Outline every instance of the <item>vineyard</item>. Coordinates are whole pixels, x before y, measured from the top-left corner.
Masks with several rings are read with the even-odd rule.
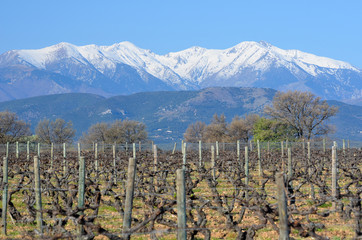
[[[295,239],[362,239],[362,152],[360,148],[332,147],[333,143],[328,143],[326,148],[319,143],[282,143],[268,144],[264,143],[204,144],[185,144],[182,149],[162,149],[150,144],[83,146],[66,149],[61,145],[30,149],[12,146],[1,146],[0,153],[3,158],[1,178],[2,188],[2,238],[24,239],[175,239],[186,232],[188,239],[278,239],[281,232]],[[182,168],[186,210],[181,214],[178,202],[180,198],[179,173]],[[186,226],[180,228],[180,214],[186,218]],[[282,213],[280,204],[285,204],[286,212]],[[283,183],[278,185],[278,177]]]

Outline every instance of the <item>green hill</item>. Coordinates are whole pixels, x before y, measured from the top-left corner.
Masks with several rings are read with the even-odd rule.
[[[76,93],[51,95],[31,98],[0,103],[0,111],[8,110],[17,113],[20,118],[30,123],[33,131],[38,122],[45,118],[52,119],[61,118],[72,121],[77,131],[77,138],[93,124],[99,122],[109,122],[119,119],[130,119],[144,122],[147,126],[147,130],[151,139],[157,142],[169,142],[181,139],[188,125],[197,121],[209,122],[215,113],[220,114],[224,113],[229,123],[236,114],[240,116],[250,113],[262,113],[264,106],[270,103],[276,91],[272,89],[252,88],[240,88],[219,87],[205,89],[198,91],[174,91],[138,93],[131,95],[106,98],[97,95]],[[337,131],[333,137],[362,141],[362,130],[362,107],[350,105],[335,101],[328,102],[341,108],[338,115],[332,119],[331,123],[336,125]]]

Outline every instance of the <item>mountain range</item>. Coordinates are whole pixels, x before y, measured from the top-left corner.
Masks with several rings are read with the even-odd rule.
[[[72,121],[78,138],[93,124],[100,122],[109,122],[119,119],[128,119],[140,121],[146,124],[150,139],[158,143],[168,143],[182,139],[184,133],[189,124],[199,121],[209,123],[215,113],[219,114],[225,114],[227,122],[231,122],[236,115],[241,116],[253,113],[262,114],[264,106],[270,104],[277,90],[261,88],[213,87],[195,91],[174,91],[148,92],[117,96],[106,98],[100,95],[80,93],[57,94],[10,101],[0,103],[0,111],[8,110],[16,113],[20,118],[31,124],[33,132],[39,120],[61,118],[67,121]],[[338,106],[340,111],[331,119],[330,124],[336,125],[336,132],[329,137],[336,139],[350,139],[362,142],[362,106],[355,106],[336,101],[328,101],[329,105]]]
[[[159,55],[149,50],[140,48],[129,42],[123,42],[108,46],[99,46],[95,45],[77,46],[64,42],[46,48],[34,50],[14,50],[6,52],[0,55],[0,101],[12,100],[44,95],[66,93],[91,93],[106,97],[151,91],[198,90],[208,87],[253,87],[272,88],[278,90],[296,89],[301,90],[308,90],[325,99],[332,99],[341,101],[362,103],[362,70],[348,63],[295,50],[284,50],[265,42],[243,42],[233,47],[221,50],[192,47],[182,51]]]

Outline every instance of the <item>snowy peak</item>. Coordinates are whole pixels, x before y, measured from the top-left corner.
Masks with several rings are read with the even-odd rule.
[[[79,52],[77,46],[67,43],[63,42],[52,46],[37,50],[21,50],[17,51],[18,58],[34,66],[41,69],[45,69],[47,64],[64,59],[68,58],[77,60],[83,63],[85,62],[82,56]]]
[[[121,63],[129,65],[138,69],[143,69],[156,77],[166,80],[162,73],[164,72],[161,68],[168,68],[176,74],[191,81],[201,81],[206,77],[215,74],[228,66],[231,75],[239,69],[248,66],[252,66],[256,69],[268,69],[272,63],[288,66],[292,63],[301,68],[308,73],[317,76],[316,67],[334,69],[347,69],[356,71],[360,71],[348,63],[307,53],[297,50],[284,50],[276,47],[264,41],[258,42],[243,42],[225,50],[207,49],[195,46],[182,51],[169,53],[165,55],[158,55],[148,50],[140,48],[129,42],[125,41],[108,46],[87,45],[85,46],[76,46],[72,44],[63,42],[46,48],[35,50],[22,50],[14,51],[19,60],[27,62],[31,65],[41,69],[45,69],[47,64],[53,61],[57,61],[68,58],[76,60],[80,63],[85,64],[91,63],[97,69],[103,72],[108,68],[114,68],[117,63]],[[199,74],[192,74],[196,72],[203,72],[207,75]],[[234,71],[230,71],[230,63],[234,69]]]
[[[145,91],[151,88],[155,90],[188,90],[214,86],[255,87],[265,87],[279,90],[294,89],[309,90],[328,99],[362,98],[362,71],[348,63],[295,50],[283,50],[264,41],[256,42],[247,40],[227,49],[208,49],[196,46],[177,52],[173,52],[163,55],[156,54],[149,50],[140,48],[128,41],[106,46],[91,45],[79,46],[64,42],[45,48],[34,50],[13,50],[0,55],[0,68],[21,66],[58,74],[72,81],[81,81],[80,90],[86,92],[90,89],[98,93],[94,88],[101,88],[101,92],[110,95],[120,94],[118,88],[122,90],[121,94]],[[3,79],[0,72],[0,86],[2,81],[13,84],[18,78],[5,71]],[[61,82],[51,83],[59,89],[66,89]],[[40,77],[35,77],[28,82],[36,81]],[[79,91],[74,89],[67,89],[68,92]],[[74,86],[72,82],[67,86]]]

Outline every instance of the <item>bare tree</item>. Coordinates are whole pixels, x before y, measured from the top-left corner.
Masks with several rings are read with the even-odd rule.
[[[0,143],[13,142],[19,141],[22,137],[31,135],[30,130],[30,125],[23,121],[18,119],[18,117],[15,113],[7,111],[3,112],[0,112]]]
[[[143,123],[131,120],[125,120],[121,123],[123,123],[123,127],[122,130],[123,134],[124,142],[128,142],[132,143],[145,140],[146,139],[147,139],[146,125]]]
[[[289,91],[285,93],[278,92],[275,96],[272,103],[272,106],[268,106],[264,109],[265,113],[273,118],[288,124],[294,128],[298,138],[304,138],[309,139],[314,136],[323,135],[327,134],[331,128],[326,123],[328,119],[336,114],[338,110],[337,107],[329,106],[326,101],[322,101],[320,98],[309,92],[293,91]]]
[[[243,119],[238,116],[234,117],[232,121],[227,127],[230,142],[231,141],[233,141],[242,140],[246,142],[252,137],[253,133],[253,127],[255,123],[259,118],[260,117],[256,114],[249,114],[251,115],[246,115]]]
[[[110,124],[104,123],[98,123],[93,125],[89,128],[88,133],[84,133],[82,137],[82,142],[89,144],[93,142],[103,142],[111,144],[112,143],[123,143],[127,142],[131,143],[146,140],[147,138],[146,125],[140,122],[131,120],[117,120]]]
[[[224,114],[221,114],[220,117],[216,114],[214,114],[212,122],[206,127],[204,137],[205,135],[205,141],[210,142],[220,141],[224,141],[227,140],[227,126],[226,119]]]
[[[185,141],[190,142],[197,142],[200,140],[204,140],[204,135],[206,127],[206,125],[204,122],[198,121],[196,123],[192,124],[189,125],[184,134],[184,137]]]
[[[70,120],[67,124],[64,119],[57,119],[54,121],[49,121],[48,119],[44,119],[38,123],[36,130],[36,134],[41,142],[48,143],[46,144],[54,143],[58,144],[65,143],[69,143],[73,142],[73,139],[75,135],[75,130],[73,129],[73,125],[71,121]]]
[[[97,123],[93,125],[89,128],[87,133],[83,133],[83,135],[80,140],[82,141],[80,142],[87,144],[91,144],[97,142],[105,142],[107,141],[107,137],[106,137],[108,129],[109,129],[109,124],[102,122],[101,123]]]

